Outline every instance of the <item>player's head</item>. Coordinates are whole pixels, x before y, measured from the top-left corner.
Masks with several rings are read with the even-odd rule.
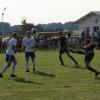
[[[29,31],[27,31],[26,34],[27,37],[31,37],[31,32]]]
[[[14,38],[18,38],[16,37],[18,36],[16,32],[14,32],[13,34],[12,32],[12,37]]]
[[[85,40],[85,44],[87,44],[91,43],[91,38],[86,38]]]

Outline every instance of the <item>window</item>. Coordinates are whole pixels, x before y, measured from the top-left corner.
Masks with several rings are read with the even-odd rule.
[[[93,32],[97,32],[99,30],[99,26],[94,26],[93,28]]]

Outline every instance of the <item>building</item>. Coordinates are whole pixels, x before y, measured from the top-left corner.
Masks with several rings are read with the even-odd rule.
[[[78,24],[79,26],[79,33],[82,33],[84,31],[85,32],[89,32],[90,34],[94,33],[98,31],[100,31],[100,11],[94,11],[92,12],[91,12],[87,14],[81,18],[76,21],[75,20],[75,24]]]

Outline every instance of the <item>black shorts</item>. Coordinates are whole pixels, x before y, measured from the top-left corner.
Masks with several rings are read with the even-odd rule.
[[[85,57],[85,62],[86,62],[90,63],[94,56],[94,53],[88,53],[90,54],[86,54]]]
[[[69,51],[68,50],[67,48],[62,49],[64,48],[60,48],[60,52],[59,50],[60,54],[62,54]]]
[[[35,53],[33,52],[26,52],[25,54],[25,58],[29,58],[30,57],[34,59],[35,57]]]

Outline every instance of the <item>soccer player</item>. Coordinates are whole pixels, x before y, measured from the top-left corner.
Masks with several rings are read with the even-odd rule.
[[[26,66],[25,64],[26,70],[26,72],[29,72],[29,58],[31,57],[33,65],[33,71],[35,71],[35,50],[34,52],[35,41],[34,36],[33,38],[30,31],[27,31],[26,33],[26,37],[24,37],[22,42],[24,50],[25,50]]]
[[[71,56],[69,52],[68,43],[66,37],[65,38],[64,33],[60,32],[59,33],[60,37],[59,38],[59,57],[61,64],[61,65],[65,65],[64,64],[62,57],[62,54],[66,53],[70,59],[71,58],[73,60],[76,66],[76,67],[80,67],[79,66],[75,59]]]
[[[90,66],[90,64],[94,56],[94,51],[95,45],[92,43],[90,38],[86,38],[88,39],[85,39],[85,44],[84,48],[85,54],[85,60],[86,68],[91,71],[95,73],[95,77],[97,77],[100,73],[96,70]]]
[[[95,69],[90,66],[90,64],[94,56],[94,51],[95,45],[92,41],[91,43],[91,39],[88,37],[85,39],[84,48],[83,47],[84,51],[73,51],[73,53],[76,53],[85,55],[85,59],[84,59],[86,66],[86,68],[90,71],[94,72],[95,73],[95,77],[97,77],[100,73],[100,72],[99,72]]]
[[[7,64],[2,70],[0,73],[0,78],[3,78],[3,75],[6,71],[11,65],[13,62],[12,70],[10,75],[11,77],[15,77],[16,75],[14,73],[16,69],[16,65],[17,63],[15,55],[16,54],[16,50],[17,38],[17,33],[13,33],[12,36],[12,37],[7,43],[6,57],[6,60]]]

